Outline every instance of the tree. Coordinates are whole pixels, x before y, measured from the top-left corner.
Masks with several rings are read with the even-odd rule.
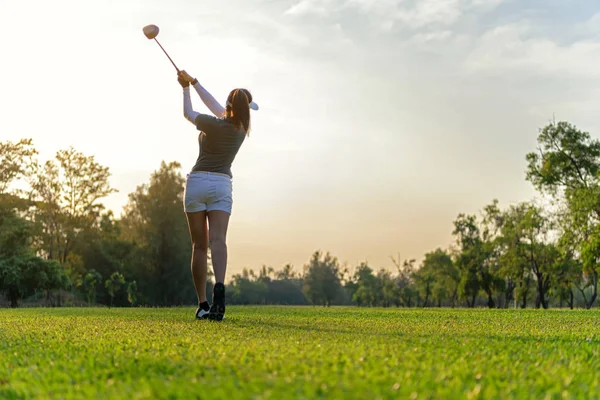
[[[255,277],[253,273],[251,275],[246,268],[243,273],[233,275],[228,291],[226,292],[229,297],[232,304],[240,304],[244,305],[251,304],[265,304],[268,291],[268,284],[263,280],[252,280],[251,277]]]
[[[271,282],[271,276],[274,276],[275,272],[273,268],[272,267],[268,267],[265,265],[263,265],[259,272],[259,275],[258,280],[267,284]]]
[[[137,282],[134,280],[128,284],[127,290],[128,298],[129,303],[133,306],[136,303],[137,299]]]
[[[11,303],[11,307],[18,307],[18,301],[25,293],[23,270],[24,257],[25,259],[30,251],[28,244],[31,230],[31,224],[27,221],[19,216],[13,209],[3,205],[0,208],[0,289]]]
[[[136,277],[139,290],[147,302],[158,305],[176,305],[192,303],[195,296],[194,288],[190,283],[190,273],[191,243],[186,219],[182,206],[185,180],[180,171],[181,165],[176,162],[168,163],[162,162],[159,170],[152,173],[149,183],[138,186],[135,192],[131,193],[120,224],[123,239],[133,244],[135,249],[129,260],[131,275]]]
[[[96,285],[102,281],[102,277],[98,271],[91,269],[85,276],[83,281],[83,285],[86,295],[88,303],[88,306],[96,302]]]
[[[600,142],[592,139],[589,133],[580,131],[574,126],[566,122],[552,123],[543,128],[538,138],[538,153],[528,153],[526,157],[528,164],[526,177],[539,190],[543,192],[556,193],[561,190],[595,186],[598,182],[600,169]]]
[[[31,139],[23,139],[16,143],[10,141],[0,142],[0,197],[8,192],[11,183],[21,177],[27,177],[31,175],[33,168],[33,158],[37,153],[33,146]]]
[[[455,264],[459,268],[461,279],[459,283],[458,291],[459,297],[467,301],[468,307],[474,307],[476,298],[481,287],[480,284],[479,274],[483,260],[482,242],[480,237],[480,233],[476,223],[476,217],[472,215],[459,214],[454,223],[455,228],[453,233],[457,238],[458,252],[456,256]]]
[[[460,272],[460,279],[458,287],[459,296],[467,301],[468,307],[474,307],[476,298],[481,289],[487,296],[487,306],[493,309],[496,305],[494,298],[496,293],[504,291],[505,283],[500,273],[499,251],[497,242],[503,222],[503,217],[498,207],[498,202],[495,200],[485,208],[480,222],[475,215],[460,214],[454,223],[455,228],[452,234],[456,236],[457,250],[455,256],[455,264]]]
[[[357,285],[356,290],[351,299],[360,306],[374,306],[378,303],[380,295],[377,279],[373,274],[373,270],[367,265],[369,264],[363,262],[358,266],[354,275],[354,281]]]
[[[376,277],[378,282],[379,298],[380,304],[384,307],[389,307],[393,305],[398,306],[400,305],[400,291],[396,281],[392,275],[391,272],[385,269],[380,269]]]
[[[453,303],[458,293],[458,285],[460,281],[459,272],[454,265],[450,256],[447,252],[439,248],[434,251],[426,254],[421,267],[415,274],[415,278],[420,292],[425,294],[425,303],[422,307],[426,307],[430,297],[435,300],[439,307],[443,301],[448,300]]]
[[[81,263],[87,271],[84,275],[81,284],[84,292],[93,291],[92,301],[108,304],[109,300],[104,291],[98,292],[98,285],[95,290],[86,285],[85,278],[90,271],[99,274],[95,278],[97,283],[104,283],[103,277],[109,277],[112,272],[119,271],[129,280],[137,278],[135,267],[138,263],[138,258],[140,251],[132,242],[123,238],[121,231],[121,222],[113,217],[113,212],[109,211],[101,215],[98,227],[82,232],[72,252],[81,257]]]
[[[22,284],[22,272],[20,266],[20,260],[15,257],[0,259],[0,292],[4,293],[6,297],[10,302],[12,308],[18,307],[18,302],[22,297],[24,293],[24,288]]]
[[[600,269],[599,264],[600,254],[595,252],[597,248],[594,244],[594,235],[599,232],[600,218],[600,141],[591,138],[590,134],[579,130],[574,126],[566,122],[553,122],[544,127],[538,138],[538,153],[527,153],[527,178],[540,192],[552,194],[566,203],[566,213],[562,215],[563,229],[567,230],[567,239],[576,244],[574,254],[585,258],[582,280],[587,281],[592,289],[591,299],[586,300],[586,307],[590,309],[597,297],[597,289]]]
[[[415,266],[416,259],[404,260],[401,264],[399,254],[398,258],[391,257],[393,263],[397,269],[398,275],[396,280],[400,298],[401,304],[406,307],[411,307],[413,299],[418,299],[418,291],[414,282]]]
[[[19,216],[14,210],[0,206],[0,259],[4,257],[9,257],[26,253],[30,251],[29,245],[32,228],[30,222]]]
[[[110,185],[108,181],[110,175],[108,167],[104,167],[95,161],[94,156],[86,156],[71,147],[67,149],[56,152],[55,160],[49,160],[43,165],[35,165],[36,172],[31,181],[31,185],[37,204],[34,214],[34,220],[37,226],[36,243],[39,250],[49,259],[55,259],[64,264],[68,263],[70,254],[78,238],[81,233],[97,224],[101,210],[105,207],[98,201],[116,191]]]
[[[66,289],[69,285],[68,277],[65,276],[60,264],[54,261],[47,261],[40,258],[29,253],[30,254],[22,254],[0,259],[0,292],[4,292],[11,304],[13,308],[18,306],[18,301],[27,295],[33,294],[39,290],[43,290],[50,291],[56,289]]]
[[[276,278],[279,280],[293,279],[296,278],[296,274],[293,270],[293,266],[290,264],[286,264],[282,270],[275,273]]]
[[[506,250],[505,261],[511,262],[512,268],[504,270],[514,277],[523,281],[529,272],[535,280],[537,290],[536,307],[548,308],[548,292],[552,284],[552,280],[556,278],[560,269],[560,254],[557,247],[549,241],[552,226],[551,222],[543,213],[542,209],[532,204],[523,203],[513,207],[507,212],[503,229],[503,240]],[[528,285],[528,281],[523,284]]]
[[[112,308],[114,298],[116,294],[125,282],[125,280],[122,274],[118,272],[114,272],[109,279],[105,281],[105,286],[108,291],[109,295],[111,299],[110,305]]]
[[[319,304],[325,306],[329,306],[332,302],[341,292],[341,284],[339,278],[339,264],[337,258],[333,257],[328,253],[323,256],[320,251],[316,251],[313,255],[308,265],[305,266],[304,291],[308,299],[314,304]]]
[[[507,295],[507,303],[509,299],[514,300],[516,308],[517,300],[520,299],[520,308],[526,308],[532,278],[526,246],[526,234],[522,222],[525,218],[529,205],[528,203],[521,203],[512,206],[504,212],[503,222],[501,230],[501,235],[498,241],[500,248],[500,259],[501,269],[500,273],[507,278],[508,284],[510,291]]]

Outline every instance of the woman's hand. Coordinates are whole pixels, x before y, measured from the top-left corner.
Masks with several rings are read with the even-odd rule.
[[[190,83],[187,81],[183,79],[178,75],[178,77],[177,79],[180,85],[184,88],[189,87]]]
[[[185,70],[181,70],[178,74],[178,77],[183,80],[189,83],[193,82],[195,79],[188,74]]]

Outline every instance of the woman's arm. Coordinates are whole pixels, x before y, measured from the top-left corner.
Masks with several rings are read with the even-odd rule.
[[[196,79],[192,83],[194,88],[203,102],[215,116],[219,118],[223,116],[225,112],[225,109]]]
[[[183,97],[184,113],[184,117],[193,124],[196,125],[196,119],[199,114],[198,112],[194,111],[192,106],[190,94],[190,89],[188,85],[187,87],[183,87]]]
[[[191,83],[194,87],[199,96],[203,102],[212,113],[218,118],[222,117],[225,112],[225,108],[200,84],[196,78],[192,78],[184,69],[178,72],[178,76],[182,81],[186,82]]]

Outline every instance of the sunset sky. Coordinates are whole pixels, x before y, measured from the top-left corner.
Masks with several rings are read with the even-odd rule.
[[[538,130],[554,118],[568,121],[597,138],[600,134],[600,0],[278,0],[240,0],[218,2],[138,0],[51,1],[0,0],[0,141],[32,137],[43,161],[70,145],[110,168],[112,186],[120,191],[103,202],[118,215],[135,187],[146,182],[162,161],[180,161],[186,174],[197,158],[197,130],[183,118],[181,94],[175,71],[158,46],[145,38],[141,27],[155,23],[161,30],[158,38],[177,64],[197,78],[221,103],[233,87],[248,87],[262,109],[252,114],[253,129],[234,163],[234,206],[229,232],[229,276],[245,266],[257,269],[263,264],[279,269],[288,261],[299,271],[315,250],[329,251],[351,267],[366,259],[375,269],[392,267],[390,255],[421,259],[425,252],[451,244],[452,222],[459,213],[476,213],[496,197],[502,207],[537,195],[525,179],[525,154],[535,149]],[[194,108],[201,112],[208,112],[193,91]]]

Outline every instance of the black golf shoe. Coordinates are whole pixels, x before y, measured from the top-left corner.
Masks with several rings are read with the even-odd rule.
[[[209,304],[206,300],[205,302],[201,303],[196,311],[196,318],[199,319],[208,319],[210,308]]]
[[[224,319],[225,309],[225,287],[223,283],[215,283],[213,290],[213,302],[209,312],[209,319],[212,320],[220,321]]]

